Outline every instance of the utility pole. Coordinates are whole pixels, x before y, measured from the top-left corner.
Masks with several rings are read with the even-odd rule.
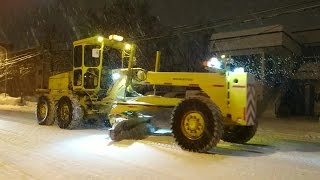
[[[5,59],[4,63],[5,69],[5,96],[6,98],[7,90],[7,68],[8,54],[7,48],[6,48],[2,46],[0,46],[0,48],[4,50],[5,52]]]

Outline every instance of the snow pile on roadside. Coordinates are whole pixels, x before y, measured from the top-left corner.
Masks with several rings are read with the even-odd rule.
[[[19,98],[11,97],[7,95],[6,97],[4,93],[1,94],[0,95],[0,105],[20,105],[21,103],[21,99]]]
[[[24,101],[21,101],[21,98],[17,97],[11,97],[2,93],[1,95],[0,93],[0,110],[8,110],[24,112],[33,112],[35,111],[36,103],[34,100],[36,98],[32,97],[27,97],[22,100]]]

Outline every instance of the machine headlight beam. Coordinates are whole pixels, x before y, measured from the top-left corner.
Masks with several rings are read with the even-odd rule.
[[[99,40],[97,41],[101,43],[102,41],[103,43],[104,37],[100,36],[98,36],[97,40]]]
[[[125,50],[131,50],[131,47],[133,47],[129,44],[125,44],[125,48],[124,46]]]
[[[221,69],[222,63],[217,59],[219,58],[214,57],[212,58],[208,61],[207,66],[212,68]]]
[[[113,40],[121,42],[121,40],[122,42],[124,38],[122,36],[116,35],[110,35],[109,38],[109,40]]]
[[[245,71],[243,67],[238,67],[236,68],[235,68],[233,72],[238,73],[244,73]]]
[[[112,76],[113,81],[115,81],[119,79],[120,79],[121,76],[120,73],[113,73]]]

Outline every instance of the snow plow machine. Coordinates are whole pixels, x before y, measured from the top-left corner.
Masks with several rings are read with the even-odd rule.
[[[61,129],[74,129],[91,122],[106,122],[110,128],[108,132],[112,140],[117,141],[124,139],[139,139],[153,134],[160,127],[169,129],[180,147],[185,150],[196,152],[205,152],[215,147],[220,140],[235,143],[245,143],[253,137],[257,129],[256,113],[255,82],[253,76],[247,73],[226,72],[206,73],[176,72],[159,72],[160,58],[160,52],[157,52],[154,72],[135,67],[136,57],[135,58],[136,44],[123,42],[123,36],[112,35],[107,38],[99,36],[78,40],[73,43],[73,71],[50,76],[48,89],[38,89],[39,96],[37,104],[36,117],[39,125],[53,125],[56,120],[58,125]],[[156,89],[163,86],[184,88],[184,92],[179,94],[172,92],[160,95]],[[140,87],[150,87],[154,93],[150,95],[143,95],[136,89],[144,89]],[[169,112],[169,117],[161,119],[161,115]],[[160,123],[155,123],[154,119],[159,119]],[[156,118],[153,114],[159,114]]]

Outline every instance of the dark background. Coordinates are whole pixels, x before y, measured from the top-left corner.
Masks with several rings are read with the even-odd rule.
[[[204,21],[210,19],[216,19],[224,17],[232,17],[240,15],[244,15],[249,13],[291,4],[297,2],[302,2],[307,0],[228,0],[157,0],[150,0],[152,14],[158,16],[163,24],[173,26],[196,23],[200,21]],[[315,10],[310,12],[310,11],[296,15],[291,15],[279,17],[263,23],[280,23],[296,28],[303,28],[318,25],[320,15],[319,10]],[[0,10],[1,18],[5,18],[17,14],[23,16],[28,9],[38,5],[46,5],[54,0],[1,0]],[[84,8],[94,8],[102,6],[105,1],[103,0],[76,0],[82,4]]]

